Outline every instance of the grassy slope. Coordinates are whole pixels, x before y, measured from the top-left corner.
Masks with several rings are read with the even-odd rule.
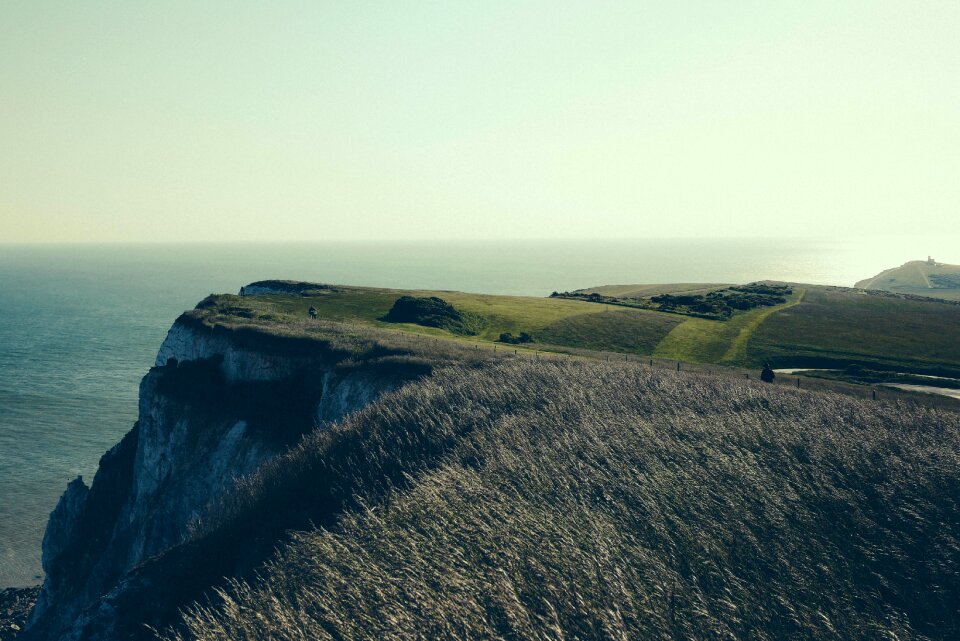
[[[956,265],[939,264],[932,266],[923,261],[911,261],[901,266],[883,271],[875,277],[863,280],[856,283],[855,287],[866,289],[877,289],[902,293],[942,298],[952,300],[960,300],[960,288],[933,288],[929,279],[930,274],[951,275],[960,274],[960,266]]]
[[[723,322],[694,318],[689,318],[672,330],[658,345],[654,354],[659,357],[685,361],[735,364],[744,364],[743,352],[750,335],[772,314],[795,304],[803,295],[803,289],[796,289],[786,304],[770,308],[760,308],[736,315],[728,321]]]
[[[958,561],[960,557],[960,418],[953,413],[865,402],[742,381],[720,380],[612,364],[515,362],[477,369],[451,369],[374,404],[330,432],[319,433],[248,483],[234,509],[255,511],[253,522],[271,522],[280,502],[347,490],[362,498],[328,529],[309,529],[293,537],[257,584],[237,584],[215,606],[187,614],[190,639],[788,639],[951,639],[960,636]]]
[[[415,291],[341,287],[336,291],[309,297],[279,295],[259,296],[217,296],[217,305],[222,308],[245,308],[268,324],[309,326],[304,324],[308,308],[315,307],[323,320],[361,324],[365,326],[395,329],[423,335],[470,341],[495,341],[502,332],[531,334],[537,342],[532,348],[541,348],[545,345],[591,349],[602,349],[640,354],[650,354],[658,342],[682,320],[675,315],[564,299],[489,295],[442,291]],[[380,320],[398,297],[406,294],[420,296],[439,296],[460,310],[482,315],[489,322],[476,338],[455,338],[444,330],[413,325],[388,323]],[[230,317],[224,317],[223,322],[231,322]]]
[[[683,322],[683,318],[673,315],[639,310],[619,309],[613,308],[599,314],[581,314],[565,318],[549,325],[534,334],[536,338],[544,343],[602,351],[611,351],[647,355],[652,354],[660,342],[670,331]]]
[[[220,309],[229,312],[217,321],[228,324],[238,320],[229,314],[245,313],[265,328],[279,327],[282,332],[293,326],[308,332],[313,328],[305,319],[308,307],[317,307],[321,319],[348,323],[363,327],[396,330],[472,344],[495,341],[501,332],[529,332],[536,341],[526,349],[543,350],[552,346],[645,355],[685,361],[755,367],[767,359],[781,366],[846,364],[852,361],[934,372],[946,369],[960,369],[960,306],[924,300],[912,300],[848,289],[797,285],[789,302],[784,305],[741,313],[723,322],[567,299],[499,296],[453,292],[406,291],[348,287],[310,297],[279,295],[238,297],[220,296],[210,314]],[[487,324],[477,337],[455,337],[443,330],[412,325],[396,325],[379,320],[401,294],[438,295],[462,310],[486,317]]]
[[[427,291],[391,290],[349,287],[319,296],[306,298],[280,295],[237,298],[238,304],[259,304],[269,306],[295,316],[305,316],[308,307],[316,307],[320,318],[336,321],[361,322],[377,326],[397,328],[397,324],[383,322],[379,319],[387,313],[396,299],[401,295],[438,296],[451,303],[458,309],[479,314],[489,319],[490,324],[478,337],[484,339],[495,339],[502,332],[535,331],[562,319],[581,314],[595,314],[604,312],[607,307],[578,301],[531,297],[498,296],[445,291]],[[446,335],[443,330],[426,328],[411,325],[405,328],[418,331]]]
[[[747,361],[757,362],[768,358],[781,365],[826,365],[856,362],[909,366],[918,369],[956,368],[960,362],[960,306],[927,301],[901,299],[865,294],[849,289],[810,287],[802,303],[774,314],[756,330],[747,345]]]

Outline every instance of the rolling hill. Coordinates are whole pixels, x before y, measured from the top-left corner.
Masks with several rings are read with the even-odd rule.
[[[500,296],[459,292],[395,290],[347,286],[305,285],[292,294],[288,284],[271,294],[251,296],[216,295],[206,302],[213,317],[224,323],[253,319],[268,324],[281,320],[303,320],[312,306],[319,319],[379,328],[390,328],[427,337],[446,338],[474,345],[498,345],[500,349],[549,352],[591,350],[682,361],[754,368],[768,361],[779,367],[841,367],[853,363],[927,374],[955,375],[960,372],[960,305],[931,299],[847,288],[794,284],[782,303],[735,312],[727,321],[614,304],[667,293],[704,294],[726,286],[685,284],[681,285],[626,285],[584,290],[588,294],[605,290],[604,303],[583,299]],[[437,297],[477,320],[473,335],[456,334],[442,328],[384,321],[396,300],[402,296]],[[504,333],[514,334],[527,333],[533,341],[522,345],[501,345],[497,339]]]
[[[875,276],[856,283],[854,287],[869,290],[881,290],[905,294],[924,296],[954,300],[960,300],[960,265],[953,265],[938,263],[931,258],[926,261],[910,261],[900,266],[886,270]]]

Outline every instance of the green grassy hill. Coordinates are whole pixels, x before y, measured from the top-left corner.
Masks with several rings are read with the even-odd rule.
[[[960,305],[933,300],[845,288],[792,284],[792,293],[780,304],[741,311],[722,321],[578,299],[501,296],[444,291],[417,291],[338,286],[311,286],[300,293],[247,296],[219,295],[208,300],[202,312],[212,323],[257,323],[266,328],[273,326],[311,328],[306,311],[314,307],[319,321],[342,322],[363,327],[384,328],[477,346],[523,351],[562,351],[593,350],[684,361],[754,368],[768,360],[780,367],[842,367],[851,363],[933,374],[957,374],[960,370]],[[384,321],[397,298],[410,295],[421,297],[437,296],[475,321],[475,335],[456,334],[441,328]],[[712,285],[630,285],[610,287],[604,296],[623,295],[651,296],[673,292],[709,292]],[[533,341],[522,345],[504,345],[497,342],[502,333],[516,334],[527,333]]]
[[[952,265],[927,261],[910,261],[899,267],[888,269],[873,277],[857,282],[855,287],[870,290],[884,290],[898,293],[941,298],[951,300],[960,300],[960,265]]]
[[[872,364],[929,373],[956,373],[960,364],[960,305],[942,303],[928,299],[913,299],[879,295],[846,288],[810,287],[799,305],[777,311],[764,321],[754,332],[747,344],[746,361],[753,363],[765,358],[780,366],[797,366],[841,367],[851,363]]]
[[[656,370],[623,363],[513,359],[470,367],[452,366],[386,397],[331,429],[310,434],[300,446],[270,463],[238,489],[216,529],[200,539],[193,575],[202,565],[204,540],[220,552],[223,542],[300,523],[256,578],[231,584],[206,604],[184,612],[183,627],[167,633],[167,639],[381,639],[855,639],[946,640],[960,637],[960,501],[960,415],[908,405],[889,405],[760,384]]]
[[[282,321],[284,325],[305,320],[308,309],[314,307],[320,320],[352,323],[472,343],[494,343],[502,333],[518,334],[524,332],[533,336],[535,343],[529,346],[510,346],[510,349],[542,349],[556,347],[599,349],[641,355],[651,354],[658,343],[683,320],[675,315],[565,299],[488,295],[447,291],[401,290],[336,286],[303,295],[284,294],[245,296],[219,295],[210,299],[207,315],[218,316],[218,323],[247,322],[258,319],[266,326]],[[425,297],[436,296],[451,304],[458,310],[483,318],[483,326],[475,336],[457,336],[443,329],[418,325],[388,322],[383,319],[400,296]]]

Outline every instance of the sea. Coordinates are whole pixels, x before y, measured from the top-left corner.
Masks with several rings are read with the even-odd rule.
[[[0,587],[32,585],[42,580],[40,549],[46,520],[68,482],[79,475],[91,482],[100,458],[136,421],[138,383],[153,362],[157,350],[174,318],[212,292],[237,292],[243,284],[262,279],[299,279],[316,282],[402,288],[421,288],[536,296],[604,284],[687,282],[745,282],[767,279],[850,286],[887,268],[932,254],[944,262],[960,263],[960,238],[941,235],[937,237],[826,239],[654,239],[594,241],[474,241],[374,243],[334,242],[271,244],[0,245]]]

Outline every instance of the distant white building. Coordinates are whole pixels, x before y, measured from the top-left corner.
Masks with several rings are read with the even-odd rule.
[[[927,264],[931,266],[935,266],[936,265],[936,261],[930,256],[928,254]]]

